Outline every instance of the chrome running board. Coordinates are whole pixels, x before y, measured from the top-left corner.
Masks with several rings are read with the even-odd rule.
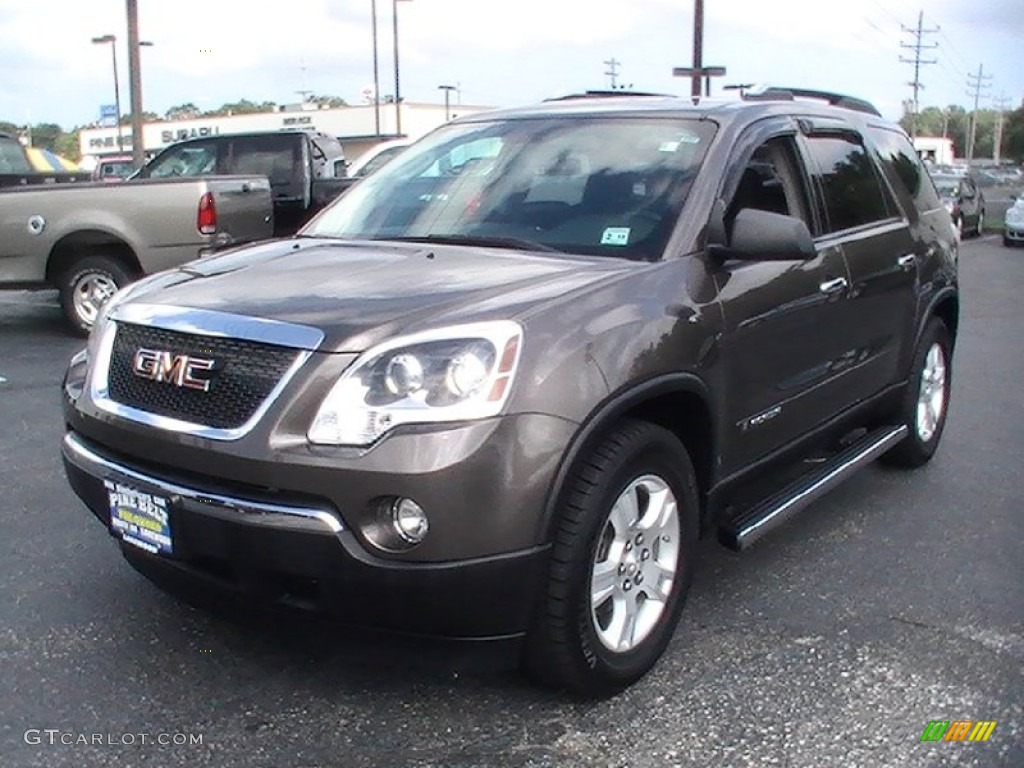
[[[855,472],[876,459],[903,439],[908,431],[905,425],[883,427],[869,433],[825,463],[819,465],[778,492],[727,522],[718,530],[718,540],[725,546],[736,551],[744,550],[837,486]]]

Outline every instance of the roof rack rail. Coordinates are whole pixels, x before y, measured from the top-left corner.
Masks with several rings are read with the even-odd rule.
[[[582,93],[570,94],[562,96],[548,98],[543,101],[547,102],[581,99],[608,98],[619,97],[650,97],[673,98],[668,94],[620,90],[588,90]]]
[[[746,101],[771,101],[786,100],[790,101],[796,98],[803,98],[823,100],[833,106],[870,114],[877,116],[881,116],[880,112],[869,101],[846,95],[832,92],[801,88],[774,86],[756,86],[742,90],[742,98]]]

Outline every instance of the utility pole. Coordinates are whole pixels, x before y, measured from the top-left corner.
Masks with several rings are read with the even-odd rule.
[[[995,105],[998,111],[995,128],[994,140],[993,157],[994,161],[998,164],[1001,159],[1001,147],[1003,134],[1005,115],[1005,111],[1010,107],[1010,102],[1005,93],[1001,93],[998,99],[995,100]]]
[[[672,71],[673,76],[691,78],[691,98],[695,104],[699,101],[701,94],[701,79],[705,80],[705,95],[710,97],[710,87],[711,77],[726,75],[726,68],[718,66],[703,66],[703,57],[704,5],[704,0],[695,0],[694,15],[693,57],[692,68],[674,67]]]
[[[923,29],[923,11],[920,11],[916,28],[911,28],[901,25],[902,32],[913,35],[913,43],[901,43],[901,48],[913,50],[914,54],[913,58],[900,57],[900,62],[914,64],[914,79],[908,83],[913,89],[913,105],[911,117],[911,135],[915,140],[917,136],[917,118],[919,110],[919,93],[924,87],[920,80],[920,69],[922,65],[928,65],[938,63],[935,59],[921,59],[922,51],[938,48],[938,43],[924,44],[924,36],[939,32],[939,27],[928,29]]]
[[[699,70],[703,67],[703,38],[704,16],[704,0],[695,0],[692,67],[695,70],[691,78],[691,96],[695,101],[699,99],[701,92],[701,74]]]
[[[969,90],[968,95],[973,95],[974,100],[974,106],[971,117],[969,130],[966,160],[969,166],[974,158],[974,149],[976,138],[977,118],[977,114],[982,91],[992,87],[985,81],[990,81],[992,76],[983,74],[983,63],[979,65],[977,75],[968,74],[968,86],[973,90],[973,94]]]
[[[602,62],[609,68],[603,73],[610,78],[610,86],[611,90],[616,90],[617,84],[618,70],[622,62],[617,61],[614,57],[610,59]]]
[[[140,58],[140,46],[138,20],[138,9],[137,0],[126,0],[126,6],[128,30],[129,70],[129,77],[132,135],[132,148],[133,166],[140,169],[144,163],[143,113]]]

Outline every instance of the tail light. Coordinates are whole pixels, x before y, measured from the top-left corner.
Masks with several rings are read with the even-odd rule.
[[[214,197],[211,191],[203,194],[199,202],[197,218],[197,228],[199,233],[207,235],[216,233],[217,229],[217,217]]]

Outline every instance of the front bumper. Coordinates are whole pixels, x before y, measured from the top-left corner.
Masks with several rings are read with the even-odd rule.
[[[1004,237],[1009,241],[1024,243],[1024,224],[1014,225],[1006,224],[1004,227]]]
[[[520,635],[527,627],[546,564],[547,548],[542,546],[503,554],[448,562],[416,563],[377,558],[368,552],[331,503],[321,499],[254,493],[243,496],[211,483],[200,484],[193,478],[145,469],[107,451],[72,431],[66,435],[61,446],[65,469],[72,488],[111,533],[106,480],[171,499],[170,523],[174,546],[171,555],[151,554],[126,543],[120,543],[130,564],[159,583],[171,579],[230,596],[333,616],[354,625],[456,638],[493,638]]]

